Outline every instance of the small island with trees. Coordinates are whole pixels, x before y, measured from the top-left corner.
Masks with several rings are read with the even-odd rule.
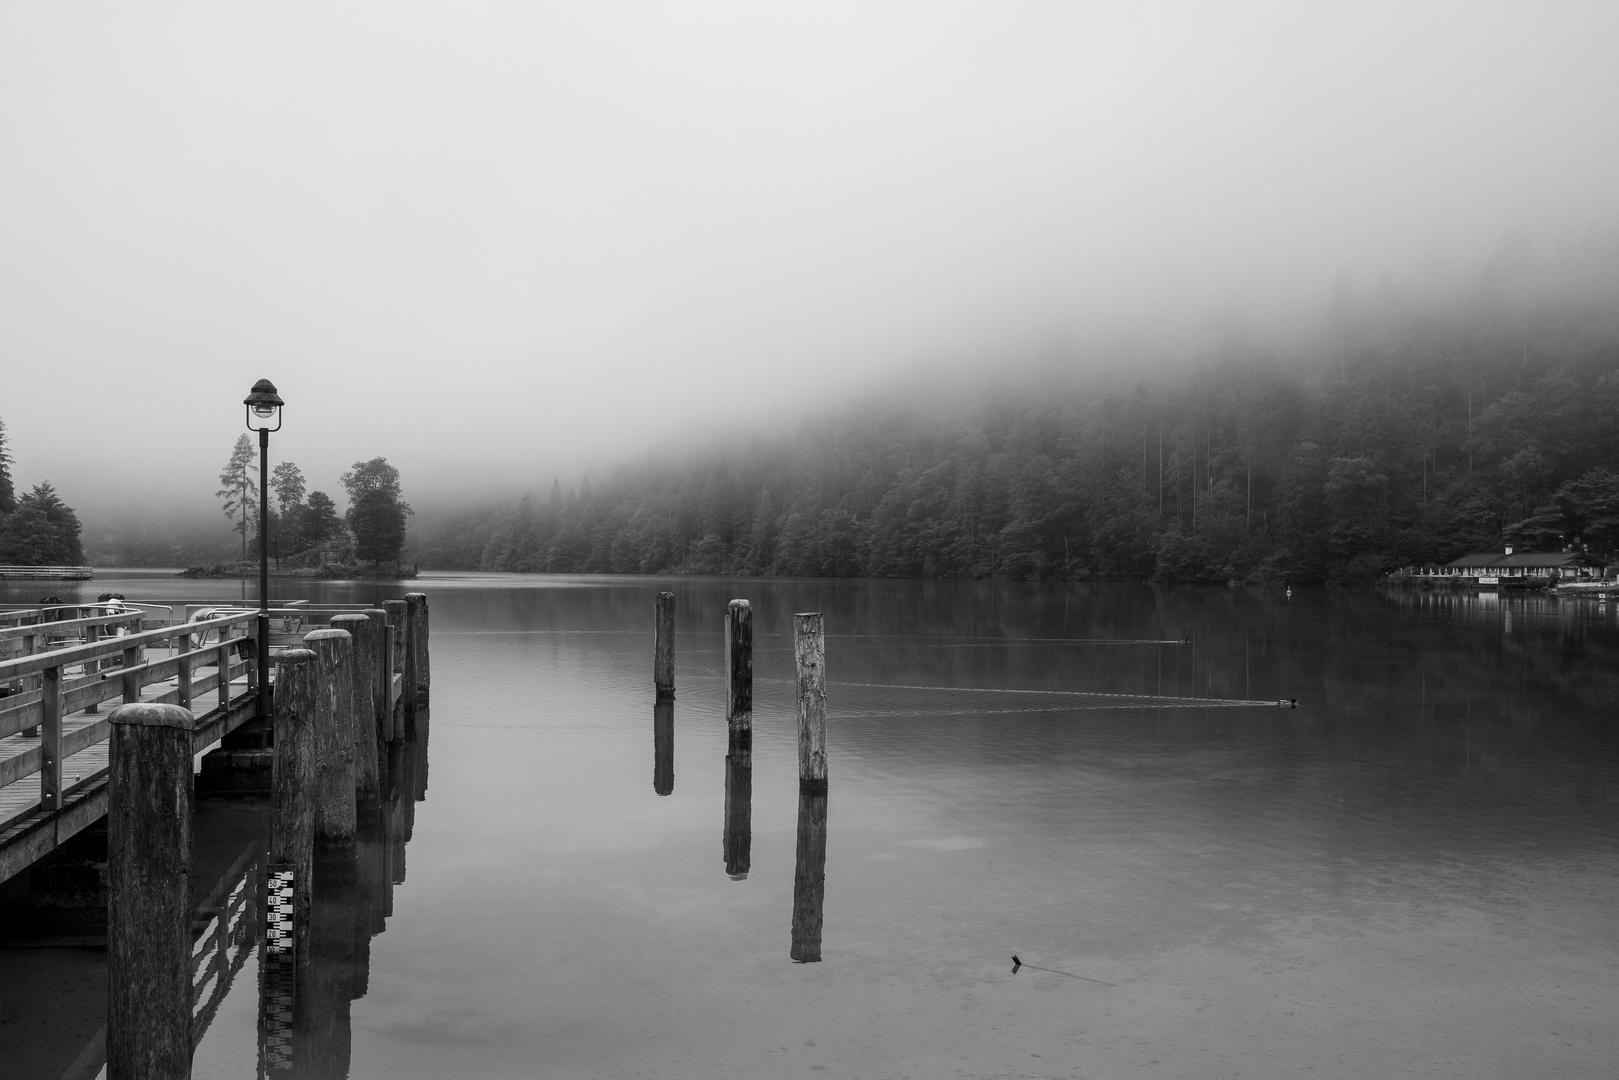
[[[340,514],[332,497],[321,490],[309,490],[301,469],[292,461],[275,464],[268,481],[274,499],[267,513],[270,554],[276,575],[338,579],[369,578],[397,579],[414,577],[417,568],[400,565],[411,506],[403,500],[399,472],[380,456],[356,463],[339,480],[349,499],[347,512]],[[245,433],[239,437],[219,479],[222,510],[241,540],[241,560],[236,563],[219,563],[191,566],[181,573],[189,577],[235,577],[256,574],[257,525],[260,519],[258,465],[251,440]]]

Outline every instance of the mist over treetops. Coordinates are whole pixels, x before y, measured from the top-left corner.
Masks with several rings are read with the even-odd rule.
[[[664,456],[564,489],[560,481],[513,504],[425,516],[412,538],[422,567],[502,571],[1246,582],[1365,581],[1391,569],[1515,543],[1526,549],[1619,548],[1619,242],[1595,232],[1540,257],[1522,237],[1509,238],[1486,266],[1449,289],[1336,286],[1321,317],[1302,331],[1265,334],[1236,325],[1217,329],[1190,359],[1171,364],[1119,345],[932,385],[927,375],[806,421],[789,434],[741,436],[703,451]]]

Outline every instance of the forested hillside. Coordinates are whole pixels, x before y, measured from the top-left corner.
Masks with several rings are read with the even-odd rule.
[[[443,516],[414,535],[422,567],[519,571],[1202,581],[1354,581],[1411,563],[1447,559],[1507,542],[1544,550],[1580,543],[1605,552],[1619,547],[1619,244],[1599,239],[1546,264],[1512,245],[1462,286],[1417,301],[1385,282],[1363,297],[1341,286],[1318,325],[1286,347],[1236,335],[1177,366],[1079,363],[980,382],[952,398],[890,395],[772,439],[759,438],[680,459],[620,469],[609,479],[478,512]]]

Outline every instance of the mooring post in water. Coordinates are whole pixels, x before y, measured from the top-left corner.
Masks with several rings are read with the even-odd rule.
[[[356,821],[352,688],[352,640],[348,632],[340,629],[322,629],[305,635],[304,642],[315,653],[317,781],[315,831],[316,848],[325,853],[339,853],[353,849]]]
[[[393,674],[400,674],[402,684],[407,642],[407,606],[405,600],[390,600],[383,603],[392,640],[389,663],[390,689]],[[403,716],[392,712],[390,721],[393,729],[392,739],[402,738],[407,731]],[[391,709],[398,706],[399,702],[391,702]],[[403,685],[400,696],[405,697]]]
[[[420,704],[428,704],[430,699],[429,611],[427,594],[419,592],[406,593],[407,612],[411,643],[410,661],[414,672],[414,679],[408,690],[413,701]]]
[[[674,630],[675,598],[673,593],[665,591],[657,594],[655,623],[656,629],[654,663],[654,676],[656,695],[661,698],[674,695]]]
[[[824,623],[822,613],[801,613],[794,616],[794,645],[797,674],[797,707],[799,726],[799,800],[792,928],[790,959],[805,963],[821,961],[821,947],[827,812],[827,763],[825,737],[825,667]]]
[[[748,600],[738,599],[729,603],[725,618],[724,668],[727,676],[726,719],[732,731],[751,730],[752,702],[752,639],[751,605]]]
[[[355,793],[357,804],[367,806],[377,805],[380,800],[378,743],[374,704],[372,698],[376,667],[372,620],[363,613],[336,615],[331,621],[331,628],[348,632],[352,642],[352,655],[350,664]]]
[[[272,890],[277,888],[276,874],[282,874],[281,888],[290,889],[285,907],[289,909],[293,937],[271,941],[272,950],[281,949],[281,956],[305,956],[310,905],[318,780],[317,726],[320,710],[318,702],[321,692],[316,653],[307,649],[288,649],[278,654],[273,711],[274,749],[270,821],[269,866]]]
[[[801,782],[819,786],[820,791],[824,794],[827,782],[825,694],[825,652],[823,615],[819,613],[799,613],[794,616],[794,645],[797,676],[797,708],[799,727],[799,775]]]
[[[654,747],[655,753],[654,788],[656,795],[665,796],[672,794],[674,783],[674,724],[673,720],[674,700],[672,696],[659,696],[654,703]]]
[[[192,1035],[192,928],[191,917],[193,717],[190,711],[171,704],[122,704],[110,714],[111,739],[108,796],[108,1002],[106,1042],[109,1080],[181,1080],[191,1075]]]
[[[372,667],[374,722],[377,739],[380,745],[392,740],[391,684],[391,640],[388,635],[388,622],[386,613],[381,607],[367,609],[363,612],[371,622],[373,647]],[[385,751],[379,744],[379,776],[386,758]]]

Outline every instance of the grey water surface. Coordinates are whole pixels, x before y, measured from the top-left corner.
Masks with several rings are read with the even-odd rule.
[[[871,582],[428,575],[411,585],[431,596],[431,759],[387,930],[370,942],[366,991],[349,1009],[348,1077],[845,1077],[1604,1076],[1619,1057],[1619,915],[1619,621],[1611,607],[1544,596],[1012,583]],[[826,612],[829,764],[820,963],[791,960],[799,816],[790,615]],[[755,728],[747,777],[727,740],[719,676],[725,603],[736,596],[754,603]],[[198,1079],[255,1076],[258,1061],[257,986],[239,978],[196,1052]],[[652,679],[653,602],[662,587],[676,592],[678,628],[671,761],[658,762]],[[276,594],[344,601],[398,595],[399,586],[277,582]],[[78,590],[180,595],[174,579],[101,580]],[[236,583],[183,583],[188,595],[229,595]]]

